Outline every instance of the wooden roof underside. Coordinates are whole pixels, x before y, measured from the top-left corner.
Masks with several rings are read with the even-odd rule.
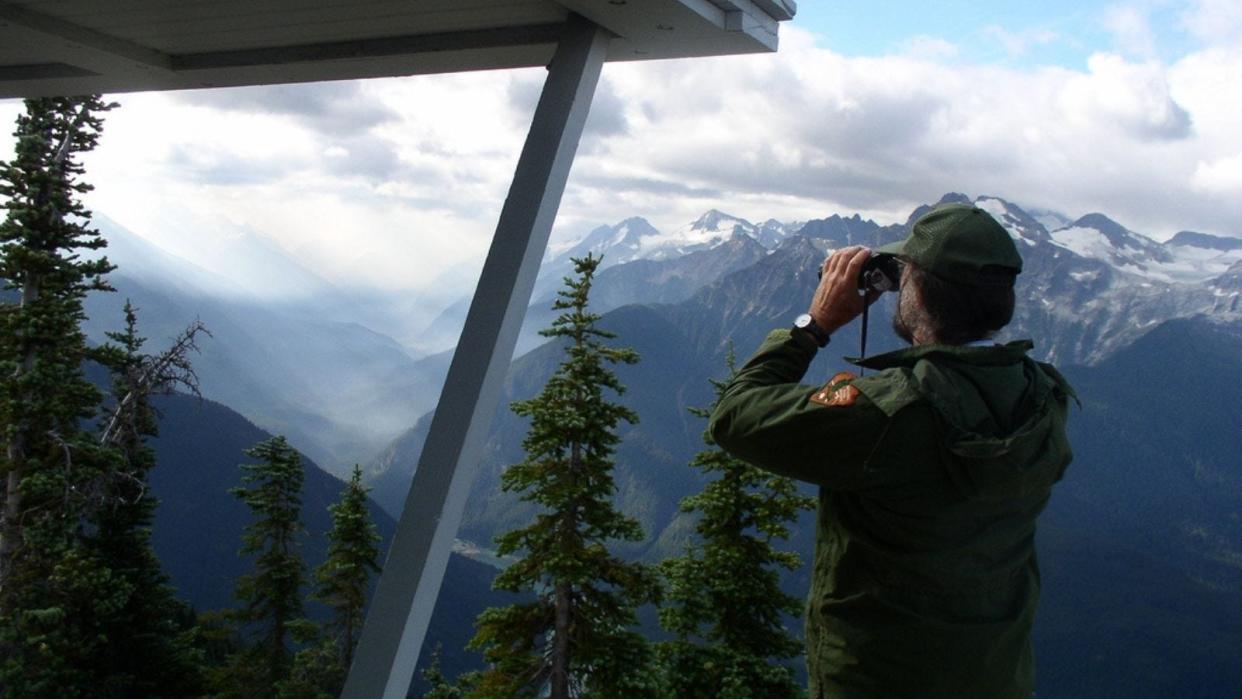
[[[14,0],[0,2],[0,97],[199,88],[375,77],[547,65],[570,13],[581,14],[613,34],[606,60],[641,60],[775,51],[779,22],[792,18],[797,6],[790,0]]]

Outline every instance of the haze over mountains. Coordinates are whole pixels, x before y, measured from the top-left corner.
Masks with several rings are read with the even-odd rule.
[[[121,293],[90,298],[88,332],[97,341],[113,326],[127,297],[141,309],[140,321],[154,342],[171,336],[198,316],[217,337],[205,341],[198,363],[205,394],[234,408],[266,429],[287,434],[331,471],[344,474],[354,462],[368,461],[435,404],[470,299],[427,304],[407,294],[342,289],[309,271],[283,250],[251,231],[238,230],[195,248],[216,272],[167,252],[100,215],[95,222],[111,243],[106,253],[120,267],[111,280]],[[1242,286],[1242,240],[1186,231],[1161,244],[1094,213],[1074,220],[1044,211],[1038,220],[1015,205],[993,197],[980,197],[977,203],[995,214],[1028,249],[1027,296],[1037,303],[1024,305],[1020,322],[1030,333],[1047,339],[1046,357],[1063,362],[1096,362],[1164,320],[1201,313],[1218,316],[1238,313],[1236,293]],[[522,355],[544,342],[537,332],[551,320],[550,302],[575,257],[593,251],[606,259],[592,296],[595,309],[603,312],[631,303],[680,303],[727,275],[749,267],[794,240],[808,240],[825,250],[845,244],[874,244],[899,238],[903,227],[836,215],[803,223],[751,222],[714,209],[674,231],[661,233],[640,216],[596,228],[578,242],[548,253],[516,352]],[[1061,226],[1050,231],[1040,220]]]

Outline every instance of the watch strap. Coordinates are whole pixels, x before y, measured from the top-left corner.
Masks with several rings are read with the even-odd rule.
[[[814,342],[821,348],[827,346],[830,341],[830,334],[820,327],[809,314],[803,314],[794,321],[794,327],[805,332],[810,335]]]

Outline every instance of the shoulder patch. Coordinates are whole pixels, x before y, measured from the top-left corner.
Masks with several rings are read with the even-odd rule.
[[[810,402],[827,407],[836,407],[853,405],[860,394],[860,390],[849,382],[857,378],[855,374],[848,372],[840,372],[832,377],[823,387],[819,389],[811,396]]]

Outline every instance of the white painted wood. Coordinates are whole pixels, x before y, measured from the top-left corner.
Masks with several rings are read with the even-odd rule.
[[[775,51],[779,20],[792,15],[793,0],[595,0],[0,0],[0,98],[70,94],[220,87],[393,76],[546,65],[556,47],[555,36],[542,41],[494,40],[497,34],[529,35],[537,28],[562,24],[571,12],[585,17],[610,32],[607,61],[627,61]]]

